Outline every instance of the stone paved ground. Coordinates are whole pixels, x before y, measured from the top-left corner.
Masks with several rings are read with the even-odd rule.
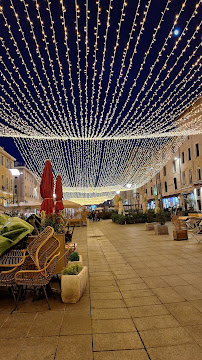
[[[87,228],[76,228],[74,240],[78,242],[79,250],[89,268],[89,284],[83,297],[77,304],[65,305],[61,303],[58,296],[54,299],[50,299],[52,310],[48,312],[45,300],[33,302],[29,297],[19,303],[19,310],[10,315],[14,303],[0,291],[0,360],[28,359],[60,360],[202,360],[202,244],[197,244],[195,240],[177,242],[172,240],[172,228],[169,229],[170,236],[156,236],[151,232],[145,232],[145,224],[126,225],[122,226],[106,220],[99,223],[90,223]]]

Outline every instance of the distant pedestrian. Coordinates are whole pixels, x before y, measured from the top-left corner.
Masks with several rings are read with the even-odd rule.
[[[92,214],[93,223],[95,220],[95,213],[93,209]]]

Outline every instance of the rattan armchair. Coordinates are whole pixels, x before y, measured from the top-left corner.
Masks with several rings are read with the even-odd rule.
[[[15,280],[15,274],[19,271],[25,269],[29,263],[29,267],[36,262],[37,255],[36,254],[40,253],[41,244],[47,241],[53,235],[54,231],[52,227],[46,227],[29,245],[27,249],[23,250],[16,250],[14,249],[5,254],[0,257],[0,286],[5,286],[11,289],[12,294],[17,307],[16,297],[14,292]],[[28,250],[28,255],[26,255]]]
[[[50,305],[48,299],[46,290],[46,286],[54,275],[56,265],[58,261],[60,253],[59,252],[60,245],[59,241],[56,237],[52,236],[52,237],[40,244],[40,245],[35,252],[30,252],[31,257],[27,257],[24,263],[26,269],[19,271],[15,274],[15,280],[16,284],[21,286],[18,296],[17,302],[19,300],[23,286],[33,286],[36,288],[42,288],[50,310]]]
[[[11,250],[6,254],[0,257],[0,286],[4,286],[10,288],[13,298],[17,306],[16,298],[14,290],[15,280],[15,274],[20,270],[24,268],[24,262],[26,258],[26,250]]]

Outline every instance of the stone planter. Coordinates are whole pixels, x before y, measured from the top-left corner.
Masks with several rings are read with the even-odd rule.
[[[168,227],[165,225],[155,224],[154,226],[155,234],[158,235],[169,235],[168,231]]]
[[[68,261],[68,267],[71,265],[76,264],[83,265],[83,262],[82,255],[79,255],[79,261]]]
[[[154,227],[155,223],[153,222],[151,223],[146,223],[146,229],[147,231],[154,230]]]
[[[87,283],[88,275],[86,266],[84,266],[81,272],[77,275],[62,275],[61,278],[61,293],[62,301],[65,303],[75,303],[79,301],[85,290]]]
[[[186,229],[182,229],[178,230],[176,229],[174,230],[173,231],[173,236],[174,240],[180,241],[183,240],[188,240],[188,231]]]
[[[134,224],[134,220],[132,219],[126,219],[126,224]]]

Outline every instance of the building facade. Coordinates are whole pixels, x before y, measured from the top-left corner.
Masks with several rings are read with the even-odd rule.
[[[15,203],[35,201],[40,199],[40,192],[39,185],[36,179],[36,176],[28,169],[23,165],[18,163],[15,163],[15,169],[18,169],[20,174],[19,176],[14,178],[14,201]]]
[[[14,162],[16,159],[6,152],[3,147],[0,147],[0,182],[1,180],[0,189],[0,205],[4,206],[12,203],[13,201],[14,187],[14,178],[11,173],[9,169],[13,169],[14,167]]]
[[[159,172],[149,181],[141,187],[135,190],[131,190],[120,194],[123,200],[124,204],[140,209],[143,208],[143,202],[145,195],[148,203],[148,208],[155,209],[155,197],[162,201],[164,208],[181,208],[184,210],[189,209],[193,209],[197,211],[202,211],[202,135],[193,135],[187,137],[185,142],[180,146],[178,150]]]

